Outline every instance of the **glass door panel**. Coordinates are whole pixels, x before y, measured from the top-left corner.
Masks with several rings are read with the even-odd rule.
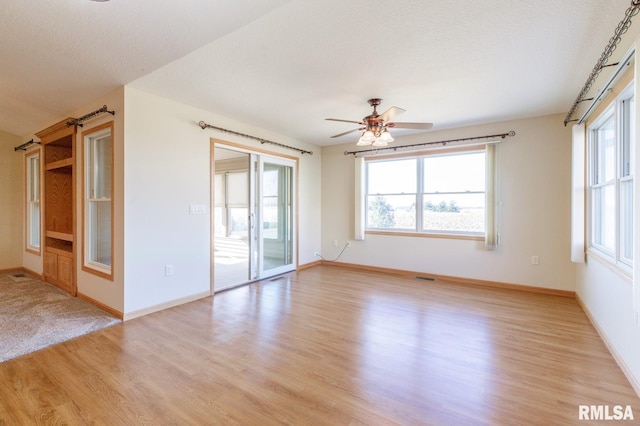
[[[216,147],[214,153],[214,167],[215,173],[213,198],[214,202],[213,222],[214,232],[213,251],[214,270],[213,289],[217,291],[236,286],[252,280],[250,256],[252,252],[250,231],[249,214],[252,199],[249,186],[250,176],[250,154]]]
[[[261,223],[259,241],[260,277],[263,278],[295,269],[294,260],[294,250],[293,231],[294,227],[293,214],[293,165],[284,160],[271,158],[262,158],[260,164],[260,176],[259,207]]]

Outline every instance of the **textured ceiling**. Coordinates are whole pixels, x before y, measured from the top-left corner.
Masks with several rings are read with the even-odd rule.
[[[125,84],[318,145],[353,141],[355,134],[331,140],[329,136],[354,128],[351,124],[324,121],[328,117],[358,120],[371,112],[366,100],[372,97],[384,98],[380,112],[393,105],[408,110],[397,121],[430,121],[438,129],[568,111],[629,4],[630,0],[348,0],[264,0],[236,1],[191,0],[183,2],[152,0],[93,2],[86,0],[60,0],[55,2],[0,0],[0,57],[0,129],[22,135],[40,128],[44,119],[61,116],[120,85]]]

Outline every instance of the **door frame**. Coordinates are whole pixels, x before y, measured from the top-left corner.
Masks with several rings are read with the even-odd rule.
[[[209,207],[210,217],[210,295],[214,294],[215,251],[214,250],[214,235],[215,231],[214,227],[215,195],[215,148],[218,147],[237,151],[249,154],[266,155],[293,161],[295,164],[295,170],[293,178],[295,188],[293,194],[295,207],[293,212],[294,220],[294,230],[295,252],[294,269],[298,270],[299,264],[299,209],[298,205],[299,195],[299,157],[285,154],[235,142],[214,138],[210,138],[210,203]],[[243,285],[257,280],[250,280],[240,285]],[[228,287],[223,290],[228,290]]]

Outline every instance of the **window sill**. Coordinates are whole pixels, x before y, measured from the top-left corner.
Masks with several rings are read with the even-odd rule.
[[[25,252],[38,256],[41,256],[41,250],[39,250],[32,248],[25,248]]]
[[[114,280],[112,271],[106,272],[108,271],[102,271],[88,265],[82,265],[82,270],[86,272],[97,276],[108,280],[113,281]]]
[[[622,278],[631,285],[633,283],[632,272],[621,267],[617,265],[609,258],[593,249],[588,249],[586,255],[587,253],[588,258],[591,258],[597,261]]]
[[[482,235],[470,235],[456,234],[434,233],[424,233],[400,231],[388,231],[370,230],[366,230],[364,235],[377,235],[400,236],[409,237],[432,238],[457,239],[462,240],[484,241],[485,237]]]

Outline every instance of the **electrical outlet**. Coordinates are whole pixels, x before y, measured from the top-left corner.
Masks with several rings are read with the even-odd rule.
[[[174,272],[174,270],[173,265],[165,265],[165,276],[172,276]]]
[[[531,264],[534,265],[539,265],[539,256],[535,255],[534,255],[532,256],[531,257]]]
[[[321,256],[319,252],[314,252],[314,256],[318,257],[322,257]]]
[[[334,248],[337,248],[338,246],[338,240],[333,240],[333,244]]]
[[[347,241],[347,247],[350,248],[351,248],[352,244],[351,241]]]

